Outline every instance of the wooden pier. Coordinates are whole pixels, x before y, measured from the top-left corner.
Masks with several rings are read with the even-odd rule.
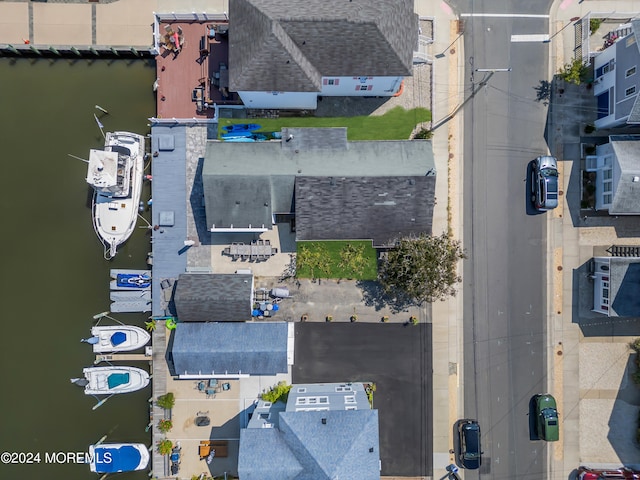
[[[93,364],[97,364],[103,362],[135,361],[147,361],[151,362],[152,356],[150,347],[145,347],[149,350],[142,354],[141,353],[135,354],[128,353],[116,354],[102,354],[96,355],[96,358]]]

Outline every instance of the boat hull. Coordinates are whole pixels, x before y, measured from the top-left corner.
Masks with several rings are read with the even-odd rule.
[[[93,349],[94,353],[111,353],[131,351],[144,347],[150,340],[150,334],[142,328],[128,325],[122,326],[94,326],[91,330],[92,335],[98,339],[97,343],[93,344]]]
[[[89,463],[91,472],[103,474],[108,473],[115,473],[141,470],[146,468],[150,459],[150,455],[147,448],[144,444],[132,443],[114,443],[110,444],[105,444],[91,445],[89,448]]]
[[[133,392],[144,388],[149,384],[150,378],[149,374],[145,371],[137,367],[121,366],[108,366],[104,367],[90,367],[83,369],[83,373],[88,383],[85,387],[85,394],[90,395],[107,395],[127,393]]]
[[[105,248],[105,257],[109,259],[116,255],[118,247],[129,239],[135,229],[142,189],[145,151],[145,136],[127,132],[115,132],[106,134],[105,149],[117,146],[123,146],[131,151],[131,158],[133,163],[131,173],[131,187],[127,196],[110,196],[97,190],[94,193],[92,208],[94,229]]]

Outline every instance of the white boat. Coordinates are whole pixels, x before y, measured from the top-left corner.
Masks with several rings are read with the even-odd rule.
[[[91,149],[86,180],[95,190],[92,205],[94,230],[105,247],[104,255],[107,260],[116,256],[118,246],[125,242],[132,234],[136,224],[143,180],[145,149],[145,136],[128,132],[106,133],[104,150]]]
[[[107,366],[103,367],[90,367],[82,369],[86,381],[85,394],[90,395],[109,395],[134,392],[143,388],[149,384],[150,378],[149,374],[140,368],[127,366]],[[72,379],[72,383],[78,383],[76,379]]]
[[[89,446],[89,454],[88,461],[91,472],[100,473],[115,473],[141,470],[147,467],[150,457],[149,450],[144,444],[132,443],[115,443],[107,444],[103,443]]]
[[[109,353],[131,351],[144,347],[149,341],[151,337],[149,333],[140,327],[127,325],[112,325],[104,326],[96,325],[91,330],[92,337],[82,341],[92,344],[94,353]]]

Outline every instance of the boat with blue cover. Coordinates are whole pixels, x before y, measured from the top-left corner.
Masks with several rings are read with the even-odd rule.
[[[144,347],[150,340],[150,334],[142,328],[136,326],[126,325],[102,326],[96,325],[91,330],[92,337],[82,341],[92,344],[94,353],[109,353],[131,351]]]
[[[226,125],[221,128],[228,133],[246,132],[250,132],[261,129],[261,125],[252,123],[250,124],[240,124]]]
[[[150,378],[148,372],[136,367],[111,365],[102,367],[88,367],[83,369],[84,379],[71,379],[71,382],[76,384],[85,383],[85,394],[90,395],[109,395],[133,392],[144,388],[149,384]]]
[[[134,443],[112,443],[110,444],[103,443],[89,446],[89,465],[92,472],[103,474],[135,471],[145,469],[149,462],[150,456],[148,448],[144,444]]]

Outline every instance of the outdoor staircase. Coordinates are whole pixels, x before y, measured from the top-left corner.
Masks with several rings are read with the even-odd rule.
[[[631,246],[613,245],[606,250],[611,256],[618,257],[640,257],[640,246]]]

